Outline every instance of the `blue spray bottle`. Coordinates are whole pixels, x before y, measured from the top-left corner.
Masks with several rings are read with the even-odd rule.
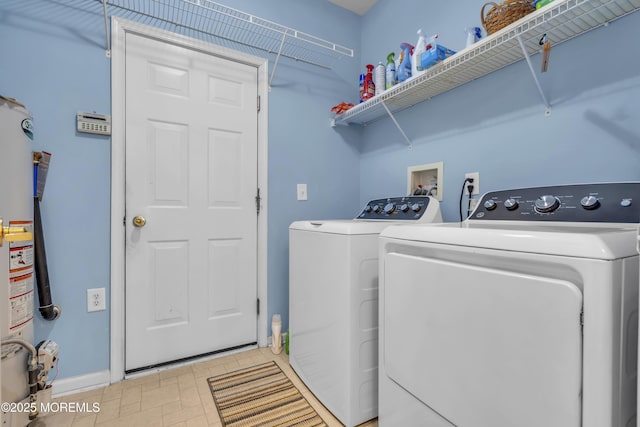
[[[413,52],[414,46],[408,43],[402,43],[400,46],[401,50],[400,55],[400,62],[399,66],[397,70],[397,81],[402,82],[406,80],[411,77],[411,67],[411,59]]]

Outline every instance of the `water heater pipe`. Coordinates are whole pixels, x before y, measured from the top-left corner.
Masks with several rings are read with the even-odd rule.
[[[32,420],[38,416],[39,410],[38,412],[37,400],[38,376],[40,369],[38,362],[37,349],[30,343],[21,339],[8,339],[2,341],[1,345],[17,344],[27,349],[31,354],[28,364],[29,386],[29,398],[30,408],[29,419]]]

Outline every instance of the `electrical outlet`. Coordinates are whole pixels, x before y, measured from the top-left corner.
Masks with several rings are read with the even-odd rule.
[[[90,312],[106,310],[106,303],[105,288],[95,288],[93,289],[87,289],[87,311]]]
[[[475,172],[471,173],[466,173],[465,175],[465,179],[469,178],[473,179],[473,184],[472,182],[473,188],[472,195],[476,195],[480,194],[479,176],[479,172]],[[467,185],[470,183],[466,183],[464,189],[464,194],[468,196],[469,194],[467,187]]]

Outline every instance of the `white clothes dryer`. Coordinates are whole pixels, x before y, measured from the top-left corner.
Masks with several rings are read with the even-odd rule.
[[[379,425],[383,427],[409,426],[450,427],[628,427],[636,425],[636,400],[639,264],[635,246],[636,230],[640,215],[640,183],[555,186],[501,191],[486,193],[469,219],[461,223],[437,224],[427,227],[416,225],[386,228],[380,236],[380,312]]]
[[[377,416],[378,320],[378,238],[381,231],[392,224],[442,222],[438,200],[428,196],[410,196],[372,200],[354,220],[298,221],[290,225],[289,330],[291,335],[289,360],[292,367],[314,395],[347,427],[354,426]]]

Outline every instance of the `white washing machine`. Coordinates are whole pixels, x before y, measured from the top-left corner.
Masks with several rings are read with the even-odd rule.
[[[451,427],[625,427],[636,426],[636,400],[639,264],[635,244],[636,230],[640,215],[640,183],[623,183],[542,187],[486,193],[469,219],[461,223],[437,224],[427,227],[415,225],[385,228],[380,237],[380,323],[379,426],[384,427],[408,426]]]
[[[377,416],[378,318],[378,238],[381,231],[392,224],[442,222],[438,201],[428,196],[412,196],[372,200],[354,220],[303,221],[291,223],[290,230],[289,327],[291,336],[289,360],[292,367],[314,395],[347,427],[354,426]]]

